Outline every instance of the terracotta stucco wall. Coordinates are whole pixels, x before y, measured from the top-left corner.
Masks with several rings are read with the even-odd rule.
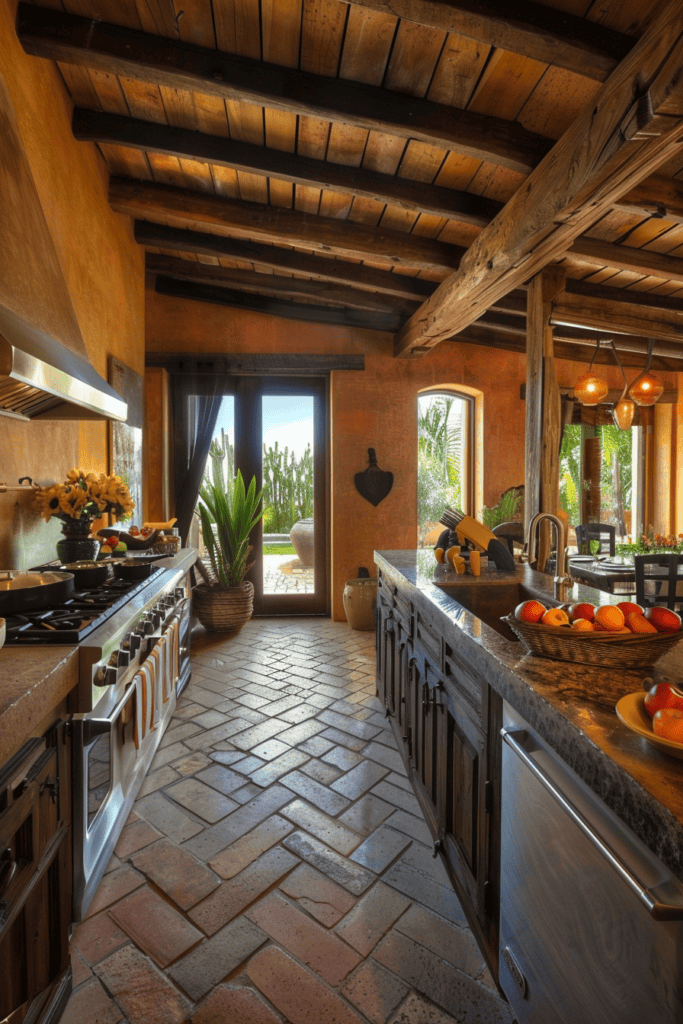
[[[36,187],[91,363],[103,377],[107,377],[107,359],[112,354],[141,374],[144,370],[144,255],[133,239],[130,219],[111,213],[107,199],[108,173],[95,145],[75,142],[70,129],[72,105],[59,72],[53,63],[25,55],[14,32],[15,0],[0,0],[0,71],[10,96]],[[75,463],[100,471],[109,470],[109,439],[107,423],[23,424],[0,416],[0,480],[16,481],[19,475],[60,479]],[[0,539],[18,523],[16,501],[0,495]],[[29,529],[31,516],[21,513],[22,529]]]

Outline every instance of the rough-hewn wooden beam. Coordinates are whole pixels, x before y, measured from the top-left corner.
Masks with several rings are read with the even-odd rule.
[[[683,133],[683,102],[680,95],[683,60],[683,0],[671,0],[638,43],[610,76],[597,95],[492,222],[471,245],[457,272],[447,278],[401,331],[394,346],[397,356],[416,348],[424,352],[477,319],[497,298],[528,280],[549,263],[563,255],[566,249],[622,196],[678,151]],[[643,95],[643,83],[648,83],[647,93]]]
[[[672,313],[666,310],[653,310],[642,304],[616,303],[607,303],[604,299],[585,295],[576,295],[566,292],[553,303],[551,318],[553,324],[573,325],[592,329],[605,334],[622,334],[646,336],[673,342],[679,341],[683,335],[683,316],[679,313]]]
[[[567,249],[566,256],[575,256],[580,260],[599,267],[612,267],[617,269],[630,271],[667,280],[683,283],[683,259],[644,250],[597,240],[583,235]]]
[[[599,24],[556,9],[526,0],[512,4],[507,0],[395,0],[352,0],[353,4],[389,14],[442,31],[455,33],[541,62],[555,65],[598,81],[604,81],[615,66],[629,51],[636,40]]]
[[[140,218],[166,222],[179,227],[207,227],[225,234],[302,247],[348,258],[376,260],[411,269],[448,272],[459,262],[464,250],[455,246],[381,227],[368,227],[350,222],[307,214],[298,211],[192,192],[181,188],[123,178],[111,178],[109,189],[110,206],[117,212]]]
[[[405,275],[376,269],[341,260],[322,258],[288,249],[265,245],[252,241],[234,239],[218,235],[175,228],[139,220],[134,225],[135,238],[140,244],[169,250],[249,262],[261,267],[304,275],[318,281],[327,281],[398,298],[421,302],[436,290],[433,283]]]
[[[378,87],[303,72],[146,33],[53,10],[20,3],[17,16],[17,33],[26,53],[174,89],[187,90],[352,125],[442,147],[527,173],[547,151],[552,143],[513,122],[469,112]]]
[[[454,338],[452,342],[472,344],[482,347],[514,352],[526,355],[526,338],[517,332],[509,333],[487,326],[482,326],[482,321],[478,321],[464,330]],[[588,365],[595,351],[595,345],[588,338],[585,345],[572,334],[567,336],[572,329],[563,327],[554,327],[554,350],[555,358]],[[681,372],[683,368],[683,358],[655,356],[652,361],[652,369],[667,372]],[[644,357],[640,354],[619,350],[619,356],[624,367],[644,368]],[[615,365],[612,353],[600,350],[595,360],[596,364]]]
[[[566,291],[573,296],[601,300],[608,311],[618,317],[621,310],[625,307],[642,310],[644,316],[651,314],[656,317],[657,313],[663,314],[670,322],[683,324],[683,299],[665,295],[659,295],[622,288],[612,287],[580,280],[566,279]]]
[[[472,194],[358,168],[329,163],[220,137],[121,116],[78,108],[74,110],[72,126],[75,137],[83,141],[92,141],[195,160],[288,181],[294,184],[360,196],[419,213],[425,213],[485,227],[502,207],[502,203]]]
[[[352,309],[369,310],[406,317],[416,308],[416,302],[374,294],[369,291],[314,280],[228,268],[158,254],[146,253],[145,269],[148,273],[247,292],[256,292],[265,296],[307,301],[311,300]]]
[[[683,181],[661,175],[652,175],[638,184],[619,200],[616,205],[631,212],[636,211],[646,216],[658,217],[677,223],[683,223]]]
[[[281,318],[389,332],[394,332],[402,320],[399,316],[371,311],[357,310],[340,307],[302,303],[245,293],[225,288],[182,281],[173,278],[157,276],[154,290],[163,295],[260,312]]]

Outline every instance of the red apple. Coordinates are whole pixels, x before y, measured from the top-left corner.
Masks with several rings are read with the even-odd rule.
[[[652,687],[644,698],[645,709],[652,718],[659,710],[667,708],[676,708],[683,711],[683,692],[671,684],[666,682],[662,682]]]

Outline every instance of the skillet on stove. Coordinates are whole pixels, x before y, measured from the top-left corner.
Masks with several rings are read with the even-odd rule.
[[[0,614],[5,615],[19,614],[24,611],[40,609],[67,599],[74,593],[74,578],[71,573],[56,571],[43,572],[15,570],[0,570]]]

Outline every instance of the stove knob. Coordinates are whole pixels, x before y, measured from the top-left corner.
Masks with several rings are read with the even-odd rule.
[[[150,618],[154,631],[158,628],[162,619],[162,614],[157,610],[155,609],[150,612]]]
[[[141,637],[137,631],[130,634],[128,640],[130,647],[131,654],[134,655],[139,650],[141,643]]]
[[[117,667],[125,667],[129,665],[130,659],[130,654],[128,650],[120,649],[117,653]]]
[[[154,624],[150,616],[147,616],[142,624],[142,634],[146,636],[152,634],[155,628]]]
[[[100,665],[95,674],[94,679],[95,685],[99,686],[116,685],[118,672],[116,667]]]

